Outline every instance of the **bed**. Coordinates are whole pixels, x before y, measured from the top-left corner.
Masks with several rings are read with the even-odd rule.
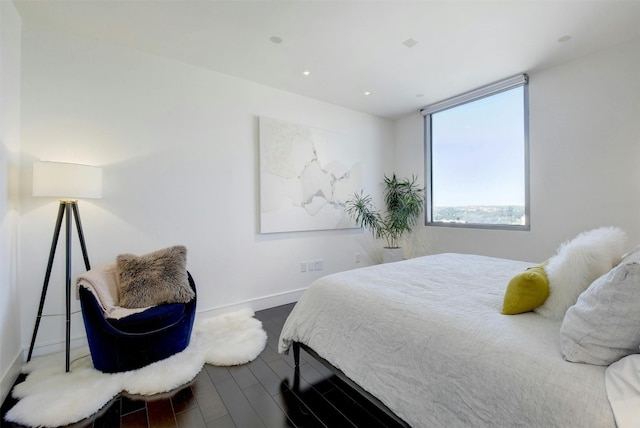
[[[280,336],[279,352],[287,352],[295,344],[300,344],[344,374],[363,390],[371,394],[400,419],[412,427],[469,426],[515,427],[616,427],[605,385],[605,366],[567,362],[561,353],[559,332],[562,322],[545,318],[533,312],[516,315],[501,315],[501,309],[506,285],[513,276],[532,266],[532,263],[477,255],[449,253],[423,257],[348,271],[327,276],[314,282],[295,306],[284,325]]]

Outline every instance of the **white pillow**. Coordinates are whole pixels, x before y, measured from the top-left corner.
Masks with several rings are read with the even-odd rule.
[[[640,352],[640,247],[624,258],[620,264],[609,272],[596,280],[579,298],[576,304],[567,311],[560,330],[562,353],[567,361],[601,365],[609,365],[623,357]]]
[[[614,414],[617,427],[622,428],[638,427],[640,420],[638,413],[640,406],[640,355],[630,355],[613,364],[606,369],[605,374],[605,383],[607,396]]]
[[[549,283],[550,291],[549,296],[545,302],[534,311],[539,314],[550,319],[561,320],[570,306],[574,305],[581,293],[596,279],[606,273],[620,261],[627,235],[620,229],[616,227],[602,227],[591,231],[583,232],[573,239],[562,244],[558,250],[556,255],[549,259],[545,267]]]

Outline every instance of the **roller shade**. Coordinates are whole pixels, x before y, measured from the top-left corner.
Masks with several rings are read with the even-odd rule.
[[[474,100],[526,84],[528,80],[527,74],[522,74],[490,84],[476,89],[447,99],[424,107],[420,110],[422,115],[425,116]]]

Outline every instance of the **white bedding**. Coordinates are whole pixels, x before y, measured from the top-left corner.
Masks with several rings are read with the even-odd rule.
[[[614,412],[617,425],[618,428],[640,428],[640,354],[633,354],[625,357],[607,367],[605,375],[605,382],[609,401]]]
[[[562,357],[559,345],[560,322],[548,320],[534,313],[506,316],[500,313],[505,288],[511,277],[534,264],[526,262],[462,254],[440,254],[390,264],[374,266],[330,275],[315,281],[296,305],[283,327],[279,343],[280,352],[286,352],[294,340],[306,344],[365,389],[377,397],[413,427],[489,426],[494,427],[615,427],[615,421],[605,392],[604,367],[566,362]]]

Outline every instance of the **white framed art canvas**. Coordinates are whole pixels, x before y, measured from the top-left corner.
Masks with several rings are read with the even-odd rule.
[[[347,199],[361,188],[362,174],[357,145],[340,134],[260,116],[259,121],[260,171],[260,233],[267,233],[340,229],[357,227],[344,211],[344,205]]]

